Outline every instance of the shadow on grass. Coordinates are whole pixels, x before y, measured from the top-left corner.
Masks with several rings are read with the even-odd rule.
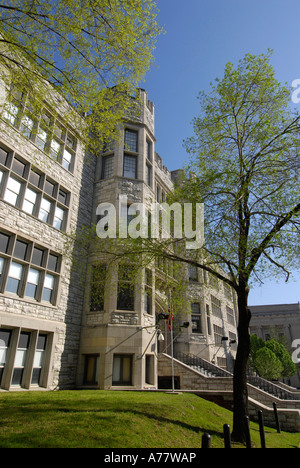
[[[162,423],[171,424],[176,425],[180,427],[194,432],[198,434],[200,431],[201,433],[208,432],[212,436],[214,435],[223,438],[223,433],[218,431],[210,430],[202,427],[189,424],[182,421],[176,420],[162,416],[158,416],[153,414],[142,411],[132,410],[117,410],[103,409],[85,410],[62,408],[58,408],[57,411],[67,413],[106,413],[109,411],[120,413],[129,414],[135,415],[143,417]]]

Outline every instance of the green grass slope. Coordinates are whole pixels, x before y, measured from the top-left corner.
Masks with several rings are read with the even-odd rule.
[[[32,392],[0,392],[0,447],[45,448],[201,448],[202,433],[207,432],[211,435],[212,448],[224,448],[223,424],[232,425],[232,413],[193,394],[173,394],[158,392],[80,391]],[[267,448],[297,448],[300,443],[300,434],[278,433],[274,429],[266,428],[266,440]],[[251,422],[251,436],[254,447],[260,447],[260,440],[258,426]],[[241,445],[233,445],[239,449]]]

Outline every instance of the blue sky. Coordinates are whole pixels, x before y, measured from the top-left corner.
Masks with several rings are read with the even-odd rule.
[[[165,165],[171,170],[181,168],[189,158],[183,146],[183,140],[193,135],[192,119],[199,114],[198,93],[203,90],[208,91],[212,81],[223,76],[224,69],[227,62],[235,63],[247,53],[258,54],[267,52],[268,48],[275,50],[271,61],[278,80],[291,85],[294,79],[300,79],[300,0],[158,0],[159,13],[158,20],[166,32],[158,40],[155,52],[155,62],[141,86],[147,90],[149,99],[155,103],[156,150],[162,157]],[[294,303],[300,301],[300,275],[295,275],[296,281],[290,281],[287,285],[282,281],[278,283],[265,282],[264,286],[255,288],[250,295],[250,304]]]

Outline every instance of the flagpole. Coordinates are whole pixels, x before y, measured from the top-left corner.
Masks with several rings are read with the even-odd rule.
[[[171,331],[171,349],[172,365],[172,391],[173,393],[175,389],[174,380],[174,361],[173,344],[173,324],[172,322]]]

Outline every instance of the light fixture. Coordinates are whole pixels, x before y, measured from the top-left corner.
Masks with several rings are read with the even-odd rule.
[[[162,342],[163,341],[165,340],[164,336],[161,330],[159,328],[157,331],[157,337],[158,341]]]

